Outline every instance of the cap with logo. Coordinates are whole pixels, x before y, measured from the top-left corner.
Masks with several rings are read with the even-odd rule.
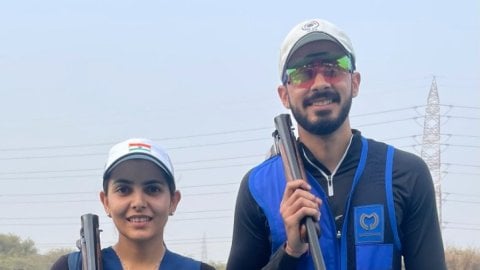
[[[289,60],[295,51],[304,45],[313,41],[328,40],[335,42],[344,48],[345,52],[352,58],[353,69],[355,69],[355,53],[351,42],[348,36],[343,31],[333,24],[325,20],[319,19],[312,19],[298,24],[288,33],[281,46],[279,66],[280,78],[282,81]]]
[[[134,159],[142,159],[150,161],[157,165],[161,169],[163,170],[168,177],[170,189],[174,191],[175,186],[173,166],[167,153],[160,146],[149,139],[141,138],[133,138],[121,142],[115,145],[111,148],[105,165],[103,177],[104,182],[105,182],[114,168],[123,161]]]

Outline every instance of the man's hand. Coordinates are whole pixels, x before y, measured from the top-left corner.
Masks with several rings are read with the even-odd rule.
[[[302,223],[305,217],[309,216],[313,218],[315,222],[318,222],[320,218],[320,210],[321,200],[310,193],[311,187],[305,180],[300,179],[287,182],[280,208],[280,212],[284,221],[285,228],[287,236],[287,241],[285,246],[285,250],[290,256],[299,257],[308,250],[306,226]]]

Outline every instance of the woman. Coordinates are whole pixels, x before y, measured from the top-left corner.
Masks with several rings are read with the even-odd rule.
[[[181,197],[180,192],[176,190],[171,161],[162,148],[147,139],[130,139],[119,143],[111,148],[105,167],[103,179],[103,191],[99,193],[101,201],[107,214],[113,221],[119,233],[118,243],[102,250],[103,269],[148,270],[160,269],[164,270],[173,269],[215,269],[206,264],[169,251],[164,244],[164,230],[169,215],[173,215]],[[51,269],[56,270],[64,269],[81,270],[80,253],[76,252],[60,257]]]

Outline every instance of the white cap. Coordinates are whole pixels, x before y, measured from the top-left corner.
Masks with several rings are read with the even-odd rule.
[[[175,191],[175,186],[173,166],[169,157],[163,149],[152,141],[144,138],[132,138],[119,143],[115,145],[111,148],[105,165],[103,179],[106,180],[106,178],[117,165],[124,161],[134,159],[141,159],[148,160],[154,163],[162,169],[170,179],[171,189]]]
[[[342,46],[345,50],[352,58],[353,67],[355,68],[355,56],[352,44],[348,36],[343,31],[333,24],[327,21],[320,19],[313,19],[311,20],[305,21],[297,25],[290,31],[281,45],[279,66],[280,78],[282,80],[289,59],[294,52],[305,44],[315,41],[324,40],[330,40],[337,43]]]

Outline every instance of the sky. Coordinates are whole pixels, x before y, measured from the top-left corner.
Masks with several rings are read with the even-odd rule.
[[[202,1],[19,1],[0,2],[0,153],[0,233],[11,233],[34,241],[41,253],[56,248],[74,248],[79,235],[81,214],[94,213],[100,216],[102,247],[113,245],[118,236],[111,221],[105,214],[98,198],[103,168],[109,148],[115,143],[131,137],[147,137],[155,140],[167,149],[174,163],[177,186],[183,195],[176,213],[168,222],[165,234],[168,249],[196,258],[222,262],[227,260],[233,224],[233,210],[240,181],[248,170],[261,162],[272,143],[273,117],[286,111],[277,97],[279,47],[284,37],[294,25],[310,18],[323,18],[335,23],[350,36],[356,53],[357,69],[362,75],[359,96],[354,99],[351,114],[352,127],[361,130],[363,135],[420,155],[427,97],[435,77],[440,100],[441,168],[443,242],[448,246],[480,248],[480,215],[480,189],[480,66],[480,2],[476,1],[344,1]]]

